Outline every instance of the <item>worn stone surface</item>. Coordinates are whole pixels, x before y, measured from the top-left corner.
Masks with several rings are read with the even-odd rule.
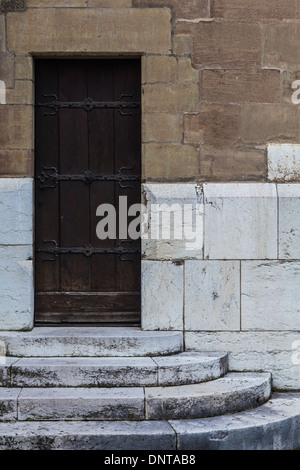
[[[142,128],[143,134],[143,142],[178,143],[182,143],[183,125],[183,117],[181,114],[161,113],[144,113],[143,116],[143,124]]]
[[[17,399],[20,393],[21,389],[0,388],[0,421],[12,421],[17,419]]]
[[[6,48],[5,39],[5,16],[2,14],[0,14],[0,52],[5,52]]]
[[[300,24],[295,22],[281,22],[283,23],[271,24],[266,25],[265,34],[265,44],[263,61],[263,65],[288,69],[293,70],[299,70],[300,53],[298,45],[300,36]]]
[[[11,53],[4,52],[0,52],[0,80],[4,82],[7,89],[8,88],[14,87],[15,68],[14,67],[14,55]],[[5,51],[5,47],[1,46]]]
[[[283,3],[282,0],[242,0],[244,1],[236,0],[212,0],[211,5],[211,16],[215,18],[222,18],[239,20],[243,20],[249,22],[252,20],[275,19],[281,20],[284,19],[293,19],[296,15],[295,0],[285,0]]]
[[[32,251],[32,246],[27,245],[21,246],[2,246],[0,248],[0,262],[1,282],[0,305],[0,329],[5,330],[31,329],[33,322],[34,299],[33,290],[33,274]]]
[[[227,373],[228,362],[227,353],[221,353],[217,354],[211,353],[204,353],[184,352],[179,355],[163,357],[157,357],[153,358],[154,362],[158,365],[158,385],[176,385],[179,383],[189,384],[201,382],[205,382],[209,380],[214,380]]]
[[[156,112],[179,113],[197,112],[199,106],[199,89],[198,84],[186,82],[175,85],[170,84],[144,85],[143,108],[144,112]]]
[[[142,83],[168,82],[176,83],[177,79],[177,61],[175,57],[171,56],[144,56],[142,62]]]
[[[272,261],[268,262],[258,261],[242,261],[241,267],[242,271],[241,276],[242,280],[241,289],[241,313],[242,329],[249,330],[291,330],[300,331],[300,262],[288,262]]]
[[[227,350],[229,355],[229,370],[240,371],[264,371],[272,373],[272,383],[275,390],[299,390],[300,378],[300,352],[299,333],[295,331],[291,332],[283,329],[279,331],[255,331],[225,332],[185,332],[185,344],[186,350],[199,351],[222,351]]]
[[[203,202],[199,202],[197,192],[200,189],[194,184],[164,184],[143,184],[143,192],[147,209],[145,216],[147,220],[147,225],[142,237],[142,251],[144,259],[163,260],[178,259],[203,258]]]
[[[1,356],[0,367],[0,387],[11,387],[11,371],[10,369],[12,364],[16,363],[19,359],[19,358],[3,356]]]
[[[185,264],[185,330],[240,330],[240,265],[239,261],[186,261]]]
[[[189,0],[189,2],[185,2],[181,0],[171,0],[167,2],[163,0],[133,0],[133,5],[138,6],[145,6],[154,7],[159,6],[163,7],[167,6],[171,6],[174,11],[176,18],[182,18],[187,19],[205,17],[209,16],[208,0]]]
[[[253,183],[245,183],[217,184],[209,183],[204,185],[205,214],[204,249],[204,258],[211,259],[277,259],[277,199],[276,188],[275,184]]]
[[[32,130],[33,122],[33,111],[32,106],[0,106],[0,149],[33,149],[33,134]]]
[[[278,228],[279,236],[279,254],[278,252],[279,259],[300,259],[300,184],[277,184],[278,198],[278,202],[279,206],[278,210],[279,214]]]
[[[237,143],[239,136],[241,117],[241,109],[239,106],[231,105],[226,105],[204,104],[201,108],[199,114],[186,114],[184,117],[184,143],[205,144],[212,145],[215,147],[224,147]]]
[[[171,426],[175,429],[178,441],[178,447],[181,451],[189,450],[293,450],[300,446],[300,439],[298,430],[300,425],[300,393],[281,394],[275,393],[267,403],[255,409],[235,414],[227,415],[205,419],[185,420],[170,421]]]
[[[110,450],[172,450],[176,448],[176,438],[175,433],[171,426],[166,422],[162,421],[150,422],[145,421],[139,422],[93,422],[44,422],[0,423],[0,449],[7,450]]]
[[[87,0],[72,0],[72,2],[69,1],[71,0],[26,0],[26,4],[28,8],[38,8],[36,7],[47,8],[68,7],[83,7],[87,6]]]
[[[282,181],[280,182],[299,181],[300,179],[300,144],[268,144],[268,179],[272,181]]]
[[[181,22],[176,24],[175,34],[192,34],[192,61],[194,65],[219,66],[223,68],[240,69],[245,67],[249,68],[261,65],[261,33],[259,25],[231,22],[221,22],[211,21],[209,22],[203,22],[193,23]]]
[[[1,222],[0,235],[0,245],[30,245],[33,241],[33,183],[32,179],[26,178],[0,178],[0,218]]]
[[[199,179],[202,181],[210,181],[210,180],[223,182],[230,181],[242,181],[261,180],[265,178],[266,176],[267,169],[265,153],[263,150],[249,149],[236,149],[235,147],[219,148],[205,145],[200,148],[200,174]]]
[[[131,7],[132,5],[132,0],[86,0],[88,4],[88,7],[105,8],[118,8]]]
[[[15,59],[15,78],[18,80],[33,80],[33,59],[31,56],[27,55],[28,56],[16,56]]]
[[[116,389],[112,388],[48,388],[36,389],[24,388],[20,394],[18,400],[18,420],[76,420],[139,420],[144,419],[144,392],[142,388],[120,388]]]
[[[34,356],[39,357],[56,356],[69,356],[102,357],[127,356],[125,357],[166,355],[180,352],[183,348],[183,336],[182,332],[173,332],[143,331],[136,327],[103,327],[99,328],[95,327],[85,327],[84,329],[80,327],[60,327],[59,329],[55,327],[35,327],[31,332],[12,332],[0,333],[0,341],[4,341],[7,347],[7,354],[11,356]]]
[[[33,82],[26,80],[15,80],[15,84],[14,88],[8,88],[6,94],[6,104],[13,104],[24,105],[29,104],[29,105],[33,103]]]
[[[32,177],[34,172],[34,165],[33,150],[0,150],[0,176],[27,177]]]
[[[202,97],[203,101],[215,103],[245,103],[249,102],[268,103],[280,103],[280,70],[204,70],[202,73]]]
[[[146,410],[146,419],[186,419],[213,416],[242,411],[251,408],[261,405],[269,399],[271,392],[271,375],[267,374],[247,373],[243,374],[237,373],[229,373],[224,377],[216,380],[198,384],[161,388],[146,388],[145,392]]]
[[[142,260],[142,328],[145,330],[182,330],[183,326],[183,266],[179,263],[166,261],[162,262],[158,261]]]
[[[186,56],[190,55],[192,50],[192,46],[191,35],[189,34],[176,34],[175,36],[174,34],[173,45],[173,50],[175,55],[180,56]]]
[[[144,145],[143,158],[144,156],[143,177],[145,180],[152,181],[168,180],[173,181],[196,181],[198,173],[198,150],[189,145],[171,144],[162,144],[150,143]]]
[[[243,142],[255,144],[270,142],[294,142],[298,140],[298,111],[297,106],[280,105],[272,104],[248,104],[242,108],[241,127],[241,138]]]
[[[178,78],[179,82],[189,82],[198,83],[199,79],[199,73],[197,69],[192,67],[191,60],[190,58],[179,58],[178,61]]]
[[[17,11],[21,10],[21,11],[25,9],[26,7],[26,0],[0,0],[0,13],[5,12],[3,13]]]
[[[109,8],[103,9],[90,8],[84,9],[79,8],[53,9],[33,9],[28,10],[21,15],[7,14],[7,33],[9,50],[21,55],[30,52],[74,52],[79,53],[138,52],[144,52],[158,54],[168,54],[170,47],[170,9],[139,9],[123,8],[114,10]]]

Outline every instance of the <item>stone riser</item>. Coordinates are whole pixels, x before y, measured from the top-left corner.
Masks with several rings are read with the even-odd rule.
[[[7,363],[0,367],[0,385],[8,387],[117,387],[156,386],[177,385],[197,383],[218,378],[226,373],[228,365],[227,354],[221,354],[184,352],[177,355],[164,357],[130,358],[123,357],[115,358],[34,358],[7,358]]]
[[[150,421],[92,422],[51,422],[47,421],[39,422],[26,422],[0,423],[0,450],[134,450],[266,450],[291,450],[300,446],[300,434],[296,431],[300,425],[300,393],[295,394],[277,394],[267,403],[255,409],[231,415],[195,420]]]
[[[271,390],[271,379],[270,374],[248,374],[230,373],[226,377],[210,382],[199,384],[170,387],[140,388],[93,388],[61,389],[57,388],[35,389],[26,388],[22,389],[8,388],[0,389],[0,401],[3,405],[0,420],[6,421],[16,419],[21,420],[134,420],[185,419],[221,415],[225,413],[237,412],[259,406],[270,398]]]

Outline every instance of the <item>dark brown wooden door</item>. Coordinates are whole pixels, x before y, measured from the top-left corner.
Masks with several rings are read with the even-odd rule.
[[[140,60],[40,60],[36,60],[36,110],[35,131],[36,139],[35,192],[36,196],[35,307],[36,323],[135,323],[140,321],[140,239],[133,240],[119,233],[119,196],[127,196],[127,207],[140,202],[141,111],[140,107],[141,83]],[[96,233],[96,227],[101,218],[95,214],[100,204],[111,204],[117,210],[117,239],[99,239]],[[128,223],[135,218],[129,216]]]

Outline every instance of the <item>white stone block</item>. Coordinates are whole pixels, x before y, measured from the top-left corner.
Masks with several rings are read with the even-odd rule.
[[[268,144],[268,179],[272,181],[299,181],[300,177],[300,144]]]
[[[0,296],[0,329],[5,330],[15,330],[28,329],[32,328],[33,323],[34,301],[33,278],[32,253],[32,246],[0,246],[0,283],[1,287]]]
[[[229,370],[240,371],[262,371],[272,373],[273,386],[277,389],[286,390],[300,390],[300,332],[294,332],[284,331],[280,332],[264,331],[251,331],[231,332],[227,332],[186,332],[185,337],[185,344],[186,350],[201,351],[218,351],[227,350],[229,354]],[[294,349],[298,341],[298,352]]]
[[[243,330],[289,330],[300,331],[300,262],[293,262],[271,261],[267,262],[251,261],[242,261],[241,276],[241,322]]]
[[[142,238],[142,251],[144,259],[162,260],[203,258],[203,205],[202,188],[192,184],[143,184],[143,197],[146,207],[144,222],[144,230]]]
[[[183,330],[183,265],[175,262],[165,261],[156,261],[144,260],[142,263],[142,329],[147,330]]]
[[[185,261],[185,330],[240,330],[240,261],[202,261]]]
[[[29,178],[0,178],[0,245],[28,245],[32,244],[33,238],[33,180]]]
[[[275,184],[261,183],[239,183],[217,184],[204,184],[205,217],[204,222],[205,229],[204,238],[204,259],[277,259],[277,193]]]
[[[300,259],[300,184],[278,184],[279,212],[279,259]]]

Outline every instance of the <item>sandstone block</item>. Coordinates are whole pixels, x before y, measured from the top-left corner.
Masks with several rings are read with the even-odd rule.
[[[175,35],[174,36],[173,42],[174,54],[177,56],[187,56],[191,54],[192,49],[192,45],[191,36],[188,34],[177,34]]]
[[[162,113],[145,113],[143,116],[143,142],[175,142],[179,143],[182,141],[183,125],[183,119],[182,115],[178,114]]]
[[[192,330],[240,330],[240,265],[239,261],[185,261],[185,328],[187,331]]]
[[[8,88],[14,87],[15,72],[14,59],[14,55],[10,53],[7,53],[3,52],[5,53],[0,53],[0,80],[4,82],[7,89]]]
[[[2,14],[0,14],[0,52],[5,52],[6,48],[5,39],[5,16]]]
[[[177,23],[175,30],[176,34],[192,34],[192,61],[194,65],[211,66],[220,66],[224,68],[242,69],[246,67],[248,68],[260,66],[261,62],[261,34],[259,25],[231,22],[219,22],[212,21],[210,22],[188,23],[184,22]]]
[[[33,146],[33,134],[32,130],[33,122],[33,111],[32,106],[0,106],[0,149],[31,149]]]
[[[241,114],[241,109],[239,106],[231,105],[216,105],[202,104],[199,114],[186,114],[184,118],[184,143],[213,145],[215,147],[222,147],[238,143]]]
[[[298,46],[300,38],[300,23],[289,23],[267,24],[265,32],[265,44],[263,64],[268,66],[284,68],[292,70],[299,70],[300,50]]]
[[[202,99],[207,102],[236,103],[258,102],[259,103],[280,103],[280,71],[274,70],[264,70],[260,71],[252,70],[247,71],[241,70],[204,70],[202,73]]]
[[[34,158],[32,150],[0,150],[0,176],[16,176],[29,177],[33,176]]]
[[[15,87],[7,89],[6,96],[6,104],[19,104],[17,105],[26,104],[33,104],[33,82],[28,80],[15,80]]]
[[[293,0],[271,0],[212,0],[211,7],[211,16],[215,18],[221,18],[251,21],[250,20],[275,19],[283,20],[282,19],[295,18],[296,11],[295,6],[295,1]]]
[[[20,55],[30,52],[54,52],[98,53],[119,52],[165,54],[169,54],[171,42],[170,9],[139,9],[123,8],[117,9],[77,8],[53,9],[49,8],[29,9],[21,15],[7,14],[7,33],[9,49]]]
[[[143,106],[144,112],[164,112],[171,113],[196,112],[199,107],[199,92],[198,85],[194,83],[183,83],[176,85],[169,84],[145,85],[144,87]]]
[[[266,177],[266,158],[263,150],[241,149],[236,149],[235,147],[219,148],[203,145],[200,150],[200,179],[204,181],[211,180],[223,182],[226,181],[238,181],[260,180]]]
[[[86,7],[87,5],[87,0],[72,0],[72,3],[68,0],[53,0],[55,1],[49,0],[26,0],[26,4],[28,8],[34,7],[33,8],[39,7],[44,8],[70,7]]]
[[[177,19],[182,18],[186,19],[189,18],[194,18],[205,17],[209,16],[208,0],[189,0],[188,2],[180,0],[170,0],[168,3],[163,0],[133,0],[133,6],[147,6],[152,7],[159,6],[163,7],[167,5],[171,6]]]
[[[33,78],[33,60],[31,56],[16,56],[15,59],[15,73],[16,79],[27,80],[32,80]]]
[[[299,119],[297,106],[280,105],[272,104],[247,104],[242,108],[241,125],[241,139],[246,143],[258,144],[275,141],[284,142],[294,142],[298,140],[298,123]]]
[[[198,83],[199,78],[199,74],[197,69],[193,68],[191,63],[191,59],[187,58],[179,58],[178,61],[178,78],[179,82],[189,82]]]
[[[148,144],[144,144],[144,173],[143,177],[147,180],[170,180],[175,179],[178,181],[193,181],[197,179],[198,171],[198,151],[193,146],[174,144],[160,144],[150,143]]]
[[[175,57],[171,56],[147,56],[143,57],[142,64],[142,79],[143,83],[167,82],[171,82],[175,83],[177,80],[177,61]]]

